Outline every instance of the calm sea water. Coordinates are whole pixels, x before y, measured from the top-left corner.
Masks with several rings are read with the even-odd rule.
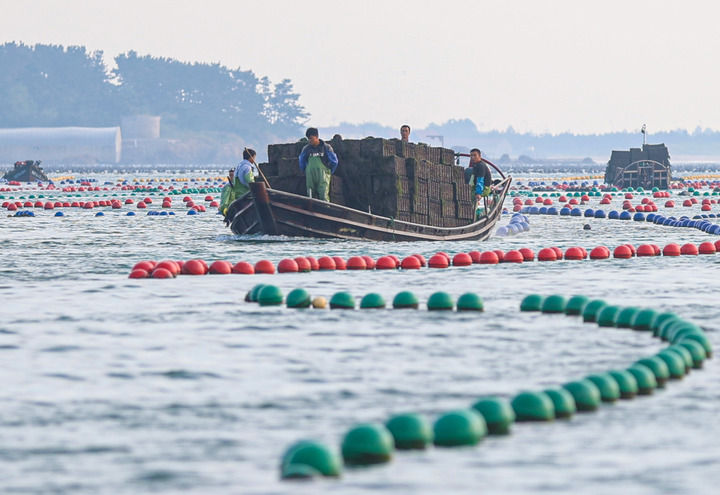
[[[212,212],[189,217],[177,199],[176,217],[126,216],[127,207],[102,217],[72,208],[64,219],[40,210],[35,218],[0,217],[0,378],[0,493],[77,494],[195,493],[199,494],[364,493],[589,493],[598,494],[715,493],[720,480],[720,397],[717,359],[653,396],[602,407],[599,412],[549,424],[517,424],[509,437],[487,438],[478,447],[397,454],[390,464],[346,471],[341,479],[291,483],[278,481],[278,463],[286,446],[301,438],[316,438],[338,448],[342,435],[357,422],[384,421],[395,412],[420,412],[432,419],[445,410],[468,406],[479,397],[491,394],[509,397],[521,390],[546,388],[599,371],[623,367],[664,347],[645,333],[601,328],[568,317],[519,313],[519,302],[528,293],[598,296],[610,302],[671,310],[705,327],[716,349],[720,347],[718,293],[720,256],[536,263],[400,272],[330,272],[282,275],[181,277],[173,280],[128,280],[129,268],[141,259],[272,260],[301,255],[426,254],[475,250],[609,245],[717,240],[697,230],[601,219],[531,216],[531,232],[485,242],[391,244],[291,239],[236,238]],[[439,288],[456,296],[471,290],[484,297],[486,311],[480,314],[382,310],[349,312],[263,308],[242,301],[246,291],[259,282],[273,282],[286,292],[298,286],[328,298],[336,291],[349,290],[358,298],[374,290],[390,301],[399,290],[414,290],[423,301]],[[699,207],[673,209],[676,215],[699,212]]]

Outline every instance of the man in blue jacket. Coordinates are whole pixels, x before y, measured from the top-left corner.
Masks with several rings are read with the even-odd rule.
[[[319,139],[319,134],[317,128],[308,128],[306,132],[308,143],[302,150],[299,157],[299,164],[301,171],[305,172],[308,196],[329,202],[330,180],[338,165],[338,160],[337,156],[330,145]]]

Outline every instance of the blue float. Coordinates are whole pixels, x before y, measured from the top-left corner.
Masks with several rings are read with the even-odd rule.
[[[187,215],[196,215],[197,213],[197,211],[193,209],[189,209],[191,210],[188,210]]]
[[[57,211],[54,215],[56,217],[63,217],[64,215],[65,214],[61,211]]]
[[[620,213],[619,218],[621,220],[631,220],[632,217],[631,216],[630,212],[626,211],[624,211]]]
[[[645,221],[645,215],[641,212],[636,212],[633,216],[633,220],[638,222]]]
[[[563,207],[562,209],[561,207],[560,214],[562,216],[569,216],[571,213],[571,209],[567,207]]]
[[[594,217],[597,218],[606,218],[606,215],[604,211],[605,210],[599,209],[594,212]]]
[[[127,214],[127,216],[135,216],[135,212],[131,211],[130,210]]]
[[[104,216],[104,213],[102,212],[98,212],[94,215],[97,217]]]
[[[589,208],[585,210],[584,215],[586,217],[594,217],[595,213],[593,209]]]

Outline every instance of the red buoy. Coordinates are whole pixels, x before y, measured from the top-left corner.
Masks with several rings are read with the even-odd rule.
[[[480,260],[480,264],[498,264],[500,261],[495,251],[486,251],[481,253]]]
[[[147,272],[151,272],[153,268],[154,270],[155,265],[156,264],[151,261],[144,260],[137,263],[133,266],[132,271],[137,270],[139,269],[144,270]]]
[[[397,269],[400,265],[400,261],[402,261],[395,255],[387,255],[395,261],[395,265]]]
[[[232,271],[233,274],[254,274],[255,272],[253,265],[250,262],[240,261],[233,266]]]
[[[476,263],[480,263],[481,253],[478,251],[471,251],[467,253],[469,254],[471,258],[473,263],[478,264]]]
[[[636,250],[634,246],[635,245],[629,244],[625,244],[626,248],[627,246],[631,253],[631,256],[635,256],[636,254]]]
[[[366,255],[361,256],[366,263],[366,269],[370,270],[375,269],[375,262],[371,256]]]
[[[435,253],[443,256],[447,259],[448,263],[448,265],[451,261],[451,259],[448,253],[442,251]]]
[[[511,250],[504,254],[503,261],[505,263],[523,263],[524,259],[523,255],[517,250]]]
[[[299,271],[299,267],[296,261],[292,259],[283,259],[277,264],[277,269],[278,273],[295,273]]]
[[[679,245],[674,243],[670,243],[664,247],[662,252],[663,256],[678,256],[681,254],[681,250]]]
[[[335,269],[338,270],[345,270],[347,269],[347,265],[345,261],[342,257],[337,256],[333,256],[332,258],[335,263]]]
[[[632,252],[627,245],[622,245],[616,247],[613,252],[613,257],[616,258],[624,259],[631,258],[632,256]]]
[[[661,255],[662,251],[659,246],[655,244],[651,244],[655,252],[655,256],[657,256]]]
[[[638,257],[656,256],[655,255],[655,250],[652,245],[645,244],[641,244],[643,245],[638,246],[636,253]]]
[[[320,269],[318,261],[313,257],[311,256],[306,257],[306,258],[310,264],[311,270],[316,271]]]
[[[364,270],[368,267],[365,261],[361,256],[354,256],[349,258],[346,264],[348,270]]]
[[[389,256],[382,256],[376,261],[375,268],[379,270],[396,269],[397,267],[395,260]]]
[[[318,261],[319,270],[335,270],[336,267],[335,262],[332,257],[326,256],[322,256],[324,257],[319,258]]]
[[[309,272],[311,271],[311,267],[309,261],[304,257],[297,257],[293,260],[296,262],[298,268],[298,272]]]
[[[203,275],[206,273],[204,264],[200,260],[195,259],[189,260],[185,262],[182,268],[182,274],[187,275]]]
[[[254,269],[256,274],[275,274],[275,267],[271,261],[267,260],[261,260],[255,263]]]
[[[577,247],[569,247],[565,252],[565,259],[570,260],[581,260],[585,258],[585,256],[581,248]]]
[[[147,207],[145,202],[141,201],[137,203],[136,207],[139,209],[145,209]]]
[[[701,210],[704,211],[711,211],[712,208],[710,204],[705,204],[701,206]]]
[[[164,268],[171,272],[175,277],[181,273],[181,269],[179,265],[175,261],[169,260],[165,260],[160,262],[155,265],[154,269]]]
[[[133,269],[129,275],[129,278],[133,279],[137,279],[148,278],[149,275],[147,271],[143,269]]]
[[[502,250],[498,249],[497,250],[493,250],[497,257],[499,262],[503,262],[504,256],[505,253]]]
[[[209,274],[228,274],[232,273],[232,265],[230,262],[222,260],[215,260],[209,267]]]
[[[467,253],[460,252],[456,254],[453,258],[452,262],[453,266],[470,266],[473,262],[471,256]]]
[[[415,269],[420,269],[421,265],[420,260],[415,256],[408,256],[401,261],[401,268],[406,270]]]
[[[708,241],[701,243],[698,248],[699,255],[700,254],[715,254],[716,250],[715,245],[711,242]]]
[[[562,260],[563,258],[563,251],[558,247],[551,247],[555,252],[558,260]]]
[[[534,261],[535,258],[535,254],[533,250],[529,248],[523,248],[519,249],[519,251],[523,256],[524,261]]]
[[[440,253],[437,253],[431,257],[428,261],[428,266],[431,268],[446,268],[450,265],[447,257]]]
[[[557,255],[556,251],[552,248],[542,248],[538,253],[537,257],[539,261],[557,261]]]
[[[691,243],[685,243],[681,248],[681,254],[684,255],[698,255],[698,250],[697,246]]]
[[[156,268],[151,272],[150,277],[151,278],[163,279],[174,278],[174,275],[168,270],[164,268]]]

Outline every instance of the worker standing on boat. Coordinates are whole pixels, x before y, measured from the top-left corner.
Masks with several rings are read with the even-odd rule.
[[[405,142],[409,142],[409,140],[411,129],[409,125],[405,124],[403,124],[400,128],[400,130],[401,140]]]
[[[474,186],[476,197],[479,201],[483,197],[488,197],[491,191],[492,179],[490,170],[486,163],[482,159],[481,151],[477,148],[473,148],[470,153],[470,162],[468,167],[471,171],[469,179],[468,183]]]
[[[308,128],[306,132],[308,143],[302,150],[299,157],[299,168],[305,173],[308,196],[329,202],[330,182],[331,176],[337,168],[338,164],[338,158],[331,146],[323,141],[319,139],[319,131],[315,128]]]
[[[234,170],[233,190],[235,199],[239,198],[248,192],[249,192],[249,183],[254,182],[257,171],[257,166],[255,161],[256,155],[255,150],[248,148],[244,148],[243,153],[243,159]]]
[[[227,210],[229,206],[233,202],[235,198],[233,189],[234,177],[234,169],[230,169],[227,177],[228,181],[222,189],[221,194],[221,199],[220,203],[219,210],[223,215],[227,215]]]
[[[470,162],[468,167],[465,172],[466,180],[469,184],[474,186],[474,190],[476,199],[476,218],[480,218],[485,215],[488,207],[486,199],[491,193],[492,178],[490,170],[486,163],[482,159],[481,151],[477,148],[473,148],[470,153]]]

